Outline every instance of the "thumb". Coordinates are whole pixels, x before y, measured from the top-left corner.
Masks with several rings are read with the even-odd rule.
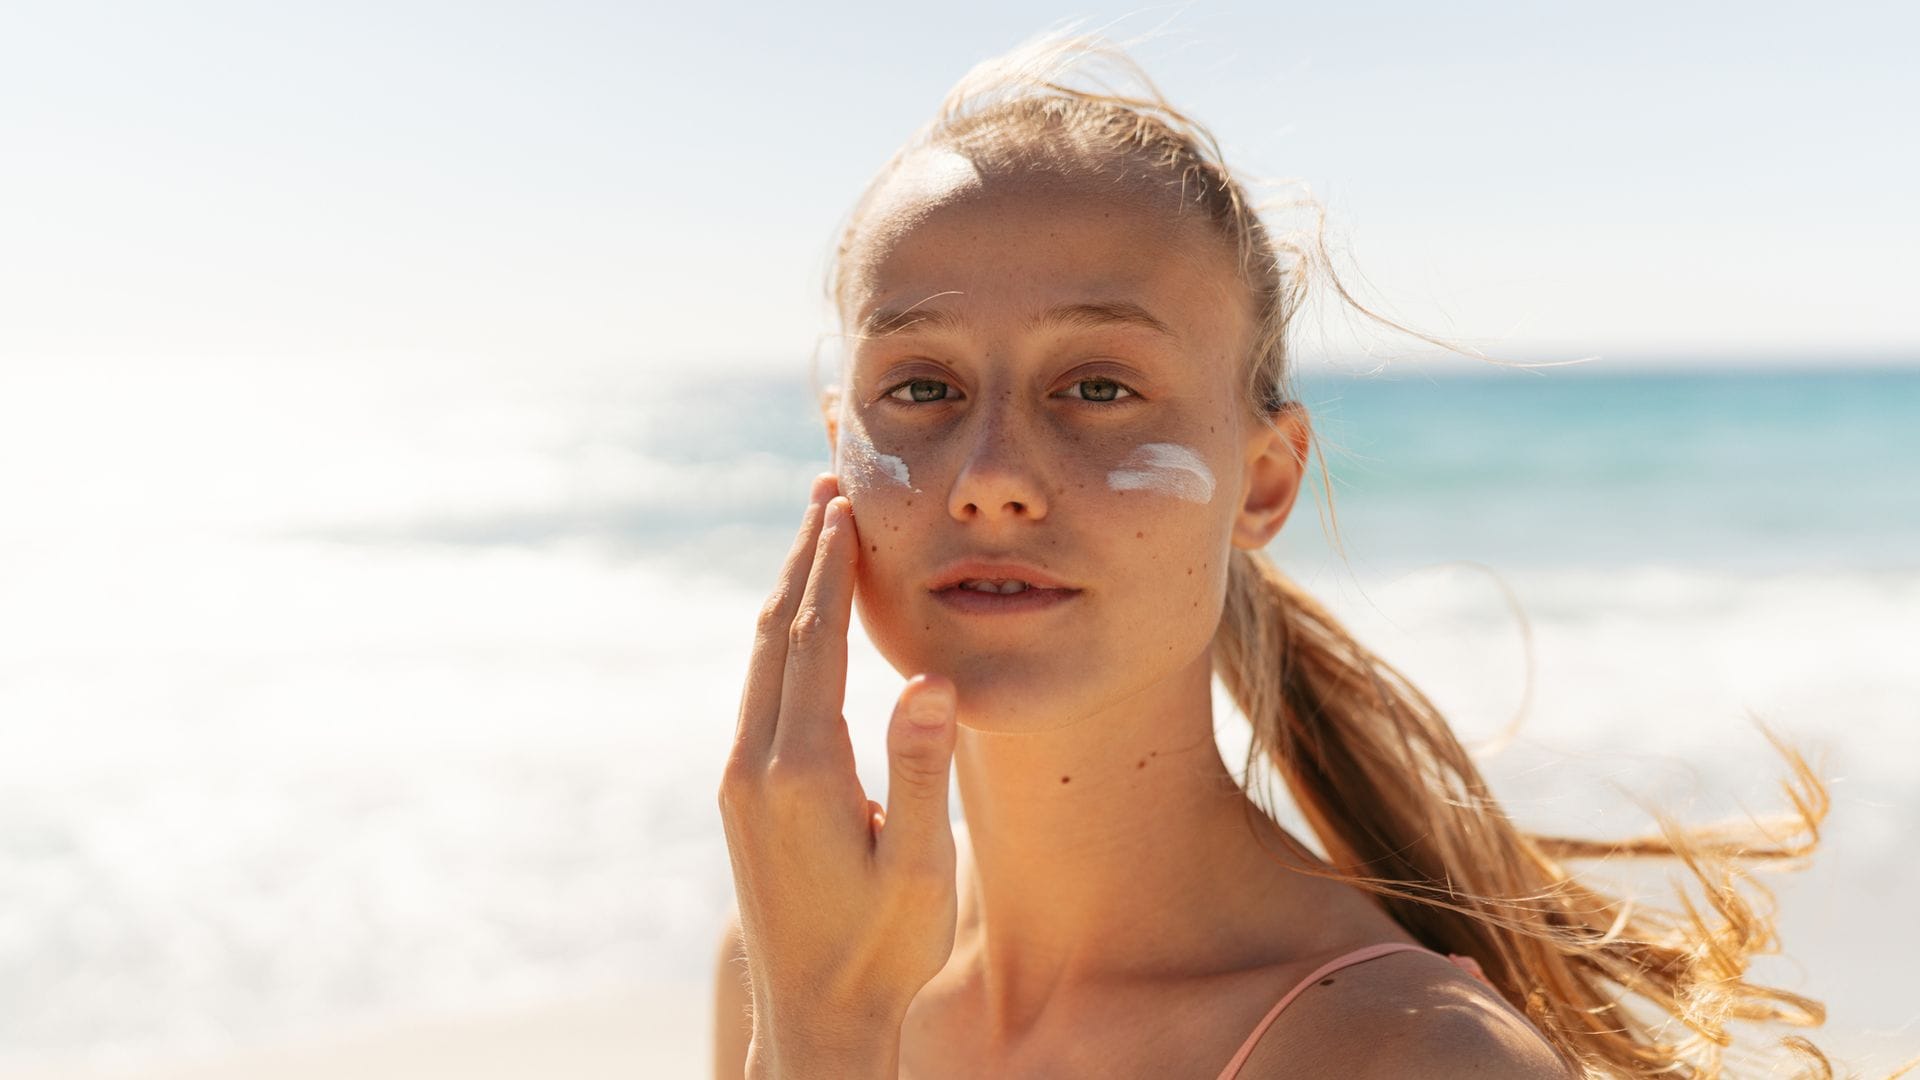
[[[879,843],[885,858],[933,858],[938,868],[950,868],[956,855],[949,815],[949,781],[957,734],[955,689],[950,679],[923,673],[909,681],[894,709],[887,735],[890,770],[888,804]]]

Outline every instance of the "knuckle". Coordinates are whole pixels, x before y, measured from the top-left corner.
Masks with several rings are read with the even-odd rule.
[[[814,609],[808,608],[800,610],[788,630],[788,640],[790,648],[799,652],[808,652],[818,647],[824,637],[825,621],[820,612]]]
[[[921,793],[946,779],[947,773],[946,763],[942,761],[937,763],[917,757],[903,756],[895,759],[894,770],[898,778],[908,783],[916,793]]]
[[[768,762],[764,772],[763,783],[766,794],[775,800],[788,801],[814,784],[816,770],[809,762],[789,756],[781,758],[777,756]]]
[[[722,771],[718,794],[723,803],[743,803],[758,797],[764,789],[766,777],[766,767],[757,755],[746,752],[744,748],[736,746],[733,752],[729,754]]]
[[[757,616],[756,629],[759,636],[764,639],[770,638],[779,633],[785,620],[786,598],[784,592],[777,593],[764,604]]]
[[[756,786],[744,770],[731,763],[724,773],[716,798],[723,815],[738,811],[752,804],[757,796]]]

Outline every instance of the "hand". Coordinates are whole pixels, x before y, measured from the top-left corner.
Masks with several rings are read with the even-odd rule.
[[[817,476],[799,535],[761,618],[741,704],[737,733],[719,793],[749,967],[754,1023],[748,1073],[760,1076],[896,1076],[900,1024],[913,997],[946,964],[954,945],[957,911],[955,843],[948,815],[949,774],[956,735],[955,686],[943,676],[916,675],[896,702],[887,737],[890,766],[889,806],[883,810],[861,788],[844,716],[847,640],[860,536],[834,476]]]

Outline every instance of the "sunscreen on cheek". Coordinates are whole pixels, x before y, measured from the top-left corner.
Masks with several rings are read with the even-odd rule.
[[[1109,487],[1115,491],[1150,490],[1199,503],[1210,502],[1215,486],[1213,476],[1199,455],[1189,448],[1171,443],[1149,443],[1137,447],[1108,476]]]
[[[850,428],[843,428],[840,449],[839,471],[843,477],[865,487],[877,486],[883,480],[898,484],[918,493],[920,489],[912,487],[907,465],[900,457],[879,453],[864,433]]]

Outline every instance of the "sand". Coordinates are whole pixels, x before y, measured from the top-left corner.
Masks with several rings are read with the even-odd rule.
[[[422,1019],[347,1035],[241,1050],[211,1058],[135,1064],[53,1067],[20,1071],[0,1069],[0,1075],[25,1080],[302,1080],[411,1080],[456,1076],[466,1080],[560,1077],[576,1080],[700,1077],[709,1075],[710,996],[683,986],[646,986],[596,998],[514,1012]]]

